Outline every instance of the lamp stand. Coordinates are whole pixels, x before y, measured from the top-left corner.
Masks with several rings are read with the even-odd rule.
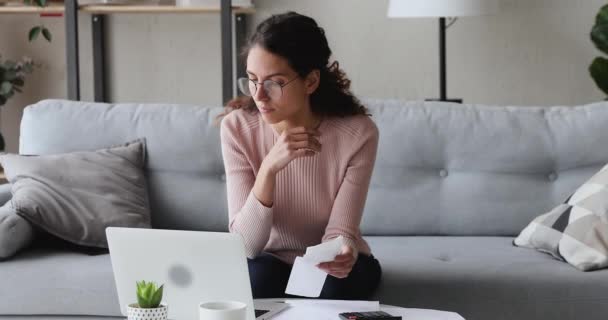
[[[440,99],[424,99],[427,101],[435,101],[450,102],[461,103],[464,101],[461,99],[447,99],[446,68],[446,28],[446,18],[442,16],[439,20],[439,55],[440,87]]]

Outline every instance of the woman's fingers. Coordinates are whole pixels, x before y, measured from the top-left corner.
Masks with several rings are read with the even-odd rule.
[[[288,136],[285,138],[287,143],[291,145],[296,144],[300,145],[304,144],[308,144],[311,146],[316,146],[321,147],[321,143],[319,141],[318,136],[307,134],[295,134],[297,135],[292,135]]]
[[[355,263],[351,261],[339,262],[334,261],[332,262],[328,262],[319,264],[318,267],[323,270],[327,272],[349,271],[351,270],[354,264]]]
[[[284,131],[283,136],[283,140],[287,145],[287,150],[293,150],[297,151],[294,157],[309,156],[313,155],[317,152],[320,152],[322,146],[318,139],[321,133],[317,130],[313,130],[307,129],[303,127],[296,127]],[[312,152],[300,151],[302,149],[313,151]]]
[[[293,156],[295,158],[307,156],[313,156],[318,152],[308,149],[297,149],[299,150],[295,150]]]
[[[306,141],[300,141],[298,142],[292,142],[290,143],[288,148],[291,150],[306,149],[310,149],[315,151],[320,152],[322,147],[320,143],[316,142]]]
[[[344,253],[346,254],[341,254],[335,257],[334,261],[338,261],[342,262],[346,261],[350,261],[354,260],[352,253]]]
[[[313,140],[318,141],[318,139],[320,135],[308,133],[302,133],[298,134],[292,134],[286,137],[290,141],[300,141]]]

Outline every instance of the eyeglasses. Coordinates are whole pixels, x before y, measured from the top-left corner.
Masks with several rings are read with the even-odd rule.
[[[260,83],[248,78],[238,78],[238,86],[240,90],[244,95],[249,96],[253,96],[257,93],[258,85],[262,85],[266,95],[271,99],[277,100],[281,98],[283,94],[283,88],[295,80],[299,76],[297,76],[282,85],[272,80],[266,80]]]

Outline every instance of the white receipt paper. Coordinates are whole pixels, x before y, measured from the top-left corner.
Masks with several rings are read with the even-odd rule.
[[[305,255],[302,257],[297,257],[294,263],[286,289],[285,294],[307,297],[319,297],[327,276],[327,274],[315,265],[324,262],[333,261],[335,257],[339,254],[344,243],[343,236],[339,237],[321,244],[307,248]]]

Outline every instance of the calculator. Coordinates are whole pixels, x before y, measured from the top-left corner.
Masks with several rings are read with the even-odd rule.
[[[348,312],[339,314],[340,319],[347,320],[381,320],[379,319],[386,320],[402,320],[402,316],[395,316],[391,315],[386,312],[382,311],[371,311],[367,312]]]

